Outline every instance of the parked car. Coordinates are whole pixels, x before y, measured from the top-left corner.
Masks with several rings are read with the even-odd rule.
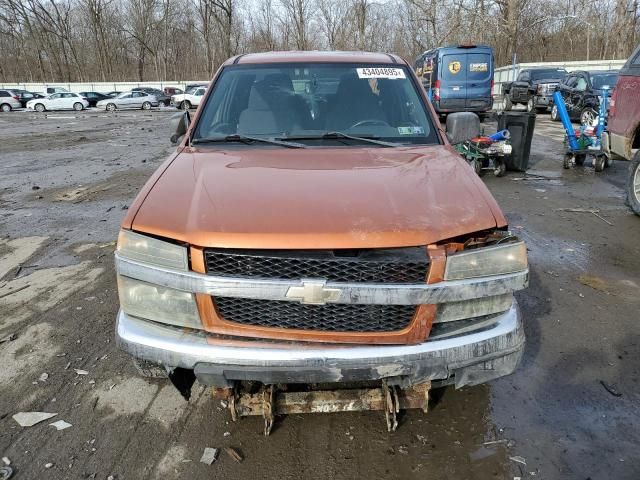
[[[633,212],[640,216],[640,151],[633,152],[640,147],[640,98],[638,94],[640,87],[640,46],[638,46],[620,71],[617,82],[610,101],[607,129],[603,136],[602,141],[604,149],[610,153],[631,160],[627,185],[627,201]]]
[[[416,61],[414,67],[425,88],[432,91],[432,103],[437,113],[444,114],[453,112],[470,111],[481,113],[488,112],[493,106],[492,86],[494,76],[493,51],[491,47],[483,45],[459,45],[457,46],[443,47],[428,51],[421,55]]]
[[[143,92],[147,94],[155,96],[159,104],[166,106],[170,106],[171,97],[167,95],[162,91],[158,89],[151,88],[145,87],[137,87],[132,89],[132,91],[136,91]]]
[[[186,84],[184,93],[190,93],[196,89],[202,87],[206,88],[209,86],[209,82],[202,82],[198,83]]]
[[[182,94],[185,92],[183,90],[177,87],[165,87],[163,90],[164,94],[170,96]]]
[[[608,95],[610,95],[616,84],[618,76],[618,71],[596,71],[592,72],[584,71],[573,71],[558,85],[557,90],[561,93],[571,120],[579,121],[583,125],[592,125],[598,116],[600,100],[603,94],[602,86],[609,86]],[[551,119],[555,121],[560,121],[559,115],[556,106],[554,105],[551,112]]]
[[[64,93],[69,91],[66,88],[62,87],[46,87],[45,92],[48,95],[56,93]]]
[[[181,94],[177,94],[171,97],[171,104],[175,105],[178,109],[188,109],[199,106],[200,102],[204,95],[206,91],[206,87],[198,87],[189,93]]]
[[[22,107],[18,94],[11,90],[2,89],[0,92],[0,111],[5,112],[9,112],[12,110],[17,109]]]
[[[414,408],[426,408],[430,385],[475,385],[513,372],[524,350],[524,331],[514,291],[526,287],[528,276],[526,245],[508,230],[507,220],[481,179],[449,143],[412,67],[395,55],[353,52],[279,52],[243,55],[229,59],[220,68],[194,120],[188,111],[178,113],[174,139],[181,139],[179,147],[143,187],[122,221],[115,257],[120,302],[116,335],[118,346],[147,364],[172,372],[170,378],[188,392],[195,379],[218,390],[235,415],[265,414],[267,434],[275,414],[287,413],[291,392],[276,389],[276,384],[315,384],[329,390],[359,385],[386,407],[388,428],[395,429],[397,409],[410,397]],[[333,410],[327,392],[305,392],[305,402],[321,398],[326,412]],[[452,139],[470,127],[462,122],[452,122]],[[248,382],[263,390],[240,395]],[[362,408],[364,395],[352,403]]]
[[[108,95],[97,92],[80,92],[80,95],[87,99],[91,107],[95,107],[98,101],[110,98]]]
[[[73,110],[80,111],[89,107],[89,102],[77,93],[64,92],[62,93],[55,93],[43,98],[33,99],[27,102],[27,109],[40,112],[58,110]]]
[[[26,103],[30,100],[34,98],[34,94],[33,93],[23,89],[12,89],[13,93],[15,93],[18,97],[21,104],[22,108],[26,108]]]
[[[526,69],[519,72],[518,76],[514,82],[505,82],[502,86],[502,91],[504,98],[504,110],[509,111],[517,104],[521,104],[526,105],[528,112],[535,111],[538,113],[545,113],[547,109],[552,107],[553,103],[552,97],[558,85],[566,76],[568,72],[562,68],[539,68],[537,69]]]
[[[105,94],[105,95],[111,98],[112,98],[116,97],[122,93],[121,91],[112,91]]]
[[[158,101],[156,96],[140,91],[131,91],[129,92],[124,92],[113,98],[108,98],[97,102],[96,106],[99,108],[103,108],[108,111],[113,111],[120,109],[140,108],[146,110],[158,106]]]

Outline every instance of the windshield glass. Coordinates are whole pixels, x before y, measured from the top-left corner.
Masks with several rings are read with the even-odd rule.
[[[566,70],[558,69],[551,69],[547,70],[532,70],[531,75],[531,79],[534,81],[544,79],[563,79],[567,74]]]
[[[308,145],[326,142],[350,145],[363,144],[355,139],[326,134],[339,132],[355,137],[364,137],[397,143],[422,144],[437,144],[439,140],[423,102],[407,69],[403,67],[384,65],[291,63],[280,65],[239,65],[225,68],[208,99],[192,140],[218,139],[233,135],[285,139],[295,139]]]
[[[604,86],[607,86],[612,89],[616,85],[618,74],[616,73],[611,73],[607,74],[600,74],[592,75],[592,84],[594,89],[600,89]]]

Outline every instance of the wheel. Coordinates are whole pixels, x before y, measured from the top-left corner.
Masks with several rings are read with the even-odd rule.
[[[581,125],[588,126],[593,126],[597,117],[598,117],[598,113],[594,109],[590,107],[585,107],[587,108],[583,109],[580,115],[580,121]]]
[[[190,101],[186,100],[183,102],[183,106],[185,110],[188,110],[192,108]]]
[[[559,108],[555,105],[554,104],[551,110],[550,117],[552,121],[560,121],[558,109]]]
[[[113,103],[108,103],[106,106],[106,110],[112,112],[116,110],[117,108],[117,106]]]
[[[569,153],[566,153],[563,160],[563,167],[564,169],[568,169],[572,166],[571,165],[573,158],[573,154]]]
[[[149,102],[144,102],[142,105],[142,109],[144,110],[148,110],[151,109],[151,103]]]
[[[526,107],[527,112],[531,112],[535,110],[535,106],[533,97],[531,97],[528,101]]]
[[[640,216],[640,152],[638,150],[632,160],[629,169],[629,175],[627,185],[628,203],[634,213]]]
[[[504,110],[507,111],[511,111],[513,107],[513,103],[512,102],[509,94],[505,94],[504,97]]]
[[[575,164],[579,166],[582,166],[584,163],[586,158],[586,154],[575,154],[574,156]]]
[[[84,108],[83,104],[79,102],[77,102],[73,104],[73,109],[76,111],[82,111]]]
[[[607,157],[603,154],[599,154],[594,156],[593,162],[594,168],[596,172],[602,172],[604,169],[605,162]]]
[[[10,105],[8,104],[2,104],[1,106],[0,104],[0,109],[1,111],[7,113],[5,112],[10,112],[12,109]]]
[[[496,167],[494,169],[494,175],[497,177],[503,177],[506,173],[506,164],[502,161],[496,161],[497,163]]]
[[[34,109],[39,112],[44,112],[46,109],[44,105],[44,104],[39,103],[35,105]]]
[[[476,174],[480,175],[482,166],[480,161],[476,159],[471,159],[469,162],[469,164],[474,170]]]

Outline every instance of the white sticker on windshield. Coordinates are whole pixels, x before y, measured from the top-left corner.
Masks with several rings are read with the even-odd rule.
[[[364,79],[375,78],[380,79],[404,79],[406,78],[404,70],[401,68],[390,68],[373,67],[369,68],[356,68],[359,79]]]

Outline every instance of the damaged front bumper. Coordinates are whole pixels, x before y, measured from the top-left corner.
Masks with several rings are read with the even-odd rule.
[[[493,317],[494,321],[485,329],[449,338],[428,340],[417,345],[359,345],[355,346],[304,344],[269,346],[269,344],[247,341],[241,346],[216,344],[208,334],[200,331],[174,327],[132,317],[120,311],[118,315],[116,334],[118,345],[133,356],[172,368],[192,369],[201,383],[217,387],[231,387],[236,381],[257,381],[266,384],[295,383],[353,382],[384,379],[389,384],[404,388],[428,381],[435,385],[453,383],[458,387],[479,384],[509,374],[515,370],[524,350],[525,338],[518,303],[514,300],[510,309]]]

